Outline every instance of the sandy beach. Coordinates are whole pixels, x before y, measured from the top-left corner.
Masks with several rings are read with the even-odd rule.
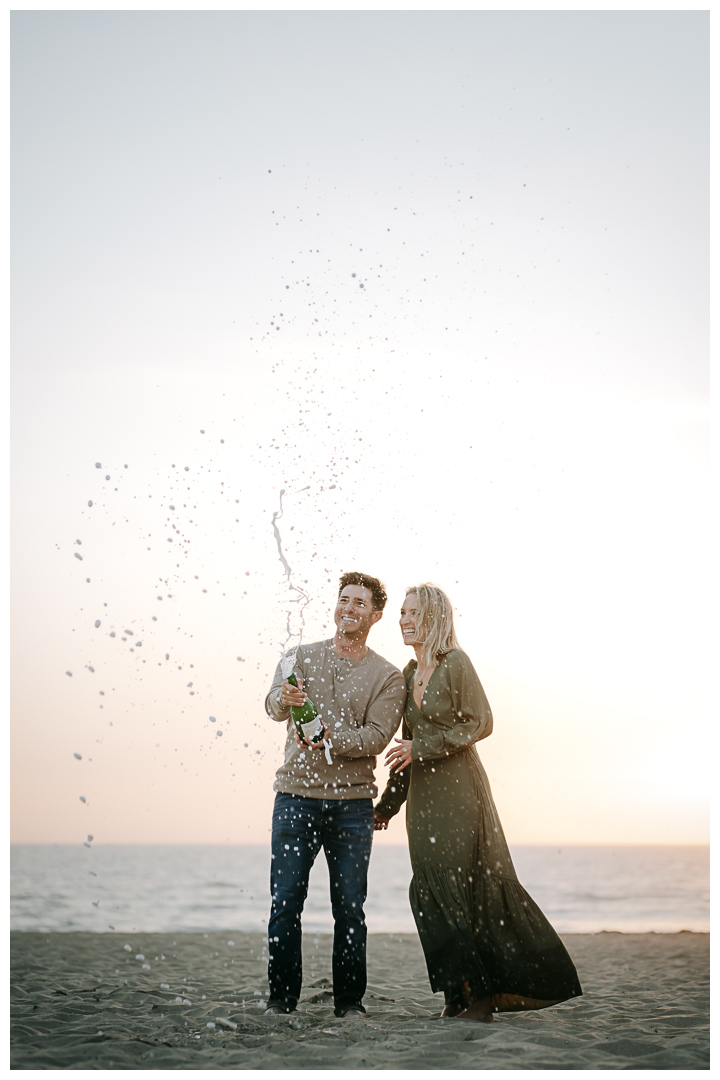
[[[563,935],[563,939],[576,964],[584,992],[583,998],[538,1012],[504,1014],[488,1025],[439,1018],[441,996],[431,994],[417,936],[376,934],[369,937],[367,1020],[339,1020],[334,1016],[329,988],[331,935],[305,935],[305,984],[297,1014],[265,1018],[262,1013],[267,984],[262,935],[237,933],[116,934],[15,932],[11,934],[12,1068],[19,1069],[633,1069],[709,1069],[709,935],[696,933]]]

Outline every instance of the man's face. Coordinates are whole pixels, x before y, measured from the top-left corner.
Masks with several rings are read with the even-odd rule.
[[[357,585],[346,585],[342,590],[337,602],[334,617],[334,621],[340,633],[349,638],[358,638],[366,635],[372,625],[382,617],[382,612],[373,608],[372,592],[369,588]]]

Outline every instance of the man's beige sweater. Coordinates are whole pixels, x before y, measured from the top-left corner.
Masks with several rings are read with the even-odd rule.
[[[330,731],[332,764],[327,763],[324,746],[314,749],[298,746],[289,708],[283,708],[280,702],[280,689],[284,677],[279,663],[265,703],[267,713],[274,721],[286,723],[288,731],[285,747],[285,761],[277,771],[274,790],[318,799],[348,799],[375,798],[377,794],[374,775],[376,756],[384,750],[399,726],[404,710],[407,690],[404,678],[398,669],[371,650],[360,660],[341,659],[334,653],[332,639],[298,647],[294,670],[297,677],[304,680],[304,690],[312,700]]]

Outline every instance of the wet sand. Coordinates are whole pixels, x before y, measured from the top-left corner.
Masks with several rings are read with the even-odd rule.
[[[709,935],[696,933],[564,935],[563,939],[577,966],[585,995],[580,999],[537,1012],[502,1014],[490,1026],[439,1018],[442,996],[431,994],[416,935],[370,935],[368,950],[367,1020],[341,1020],[333,1016],[330,987],[331,935],[304,937],[305,983],[298,1012],[290,1016],[263,1017],[267,984],[262,935],[237,933],[117,934],[16,932],[11,935],[12,1069],[696,1069],[709,1069]]]

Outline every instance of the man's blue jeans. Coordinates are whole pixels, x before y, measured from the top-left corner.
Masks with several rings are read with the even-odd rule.
[[[363,906],[367,893],[367,875],[373,835],[373,808],[371,799],[325,800],[277,792],[272,823],[271,891],[272,903],[268,931],[268,974],[270,989],[268,1004],[294,1010],[299,999],[302,983],[301,915],[307,894],[310,870],[321,847],[325,850],[330,879],[330,893],[334,924],[332,967],[335,1013],[340,1016],[350,1005],[360,1005],[366,988],[366,929]]]

